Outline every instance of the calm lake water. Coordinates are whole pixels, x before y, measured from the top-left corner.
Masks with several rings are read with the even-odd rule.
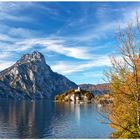
[[[44,100],[36,101],[30,102],[32,101],[13,101],[3,100],[5,101],[0,101],[0,138],[55,138],[109,138],[109,136],[112,131],[106,124],[102,124],[98,121],[103,119],[99,114],[97,111],[98,109],[92,104],[85,104],[77,105],[65,103],[56,103],[49,101]]]

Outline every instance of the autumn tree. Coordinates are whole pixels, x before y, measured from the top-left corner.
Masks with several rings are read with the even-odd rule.
[[[108,79],[110,83],[111,94],[113,99],[112,107],[109,108],[108,113],[108,119],[110,120],[109,125],[116,130],[112,134],[113,139],[114,138],[140,138],[140,23],[138,15],[136,13],[136,24],[128,24],[128,26],[127,30],[119,30],[119,32],[117,35],[117,40],[119,44],[119,56],[117,57],[111,57],[111,60],[112,66],[109,72],[106,74]]]

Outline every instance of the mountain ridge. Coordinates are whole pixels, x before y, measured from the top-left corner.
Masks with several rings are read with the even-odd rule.
[[[78,85],[81,89],[89,91],[95,95],[103,94],[111,92],[110,91],[110,86],[109,88],[110,84],[108,83],[104,83],[100,84],[96,84],[98,85],[92,84],[80,84]]]
[[[4,83],[5,83],[6,86],[9,86],[9,91],[11,88],[16,91],[14,92],[18,91],[19,94],[23,95],[22,98],[25,98],[26,96],[32,99],[49,98],[49,99],[54,97],[57,93],[58,94],[62,93],[70,89],[75,88],[78,86],[73,82],[68,79],[64,76],[55,72],[52,71],[49,65],[47,65],[44,56],[40,52],[36,51],[30,54],[24,54],[15,64],[8,68],[0,72],[0,81]],[[12,98],[20,98],[22,97],[17,95],[17,97],[15,96]],[[5,90],[5,95],[9,95],[6,93],[6,89],[3,89],[4,92]],[[2,90],[2,85],[1,88]],[[0,95],[1,97],[1,93]]]

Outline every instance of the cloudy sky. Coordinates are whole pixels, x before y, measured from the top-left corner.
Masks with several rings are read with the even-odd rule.
[[[0,71],[10,66],[16,62],[22,55],[26,53],[30,53],[34,51],[39,51],[44,54],[47,64],[50,65],[53,70],[66,76],[71,80],[77,83],[91,83],[96,84],[104,82],[104,77],[103,72],[109,68],[110,64],[109,55],[116,55],[117,45],[115,37],[119,26],[124,30],[127,26],[128,21],[134,21],[136,11],[140,12],[140,3],[120,2],[90,2],[86,3],[82,2],[27,2],[24,3],[18,2],[13,3],[9,2],[1,2],[0,5]]]

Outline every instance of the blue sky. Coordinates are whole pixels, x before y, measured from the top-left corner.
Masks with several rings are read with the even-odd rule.
[[[102,79],[104,79],[104,71],[109,68],[110,64],[109,56],[114,55],[119,56],[116,51],[117,47],[115,36],[119,26],[120,26],[122,30],[126,29],[128,21],[132,21],[131,22],[135,21],[135,16],[136,10],[140,13],[140,2],[41,2],[0,2],[0,70],[2,70],[10,66],[16,62],[22,55],[26,53],[30,53],[34,51],[39,51],[43,53],[45,57],[47,65],[50,65],[53,70],[66,76],[71,80],[77,83],[87,83],[96,84],[106,82]]]

